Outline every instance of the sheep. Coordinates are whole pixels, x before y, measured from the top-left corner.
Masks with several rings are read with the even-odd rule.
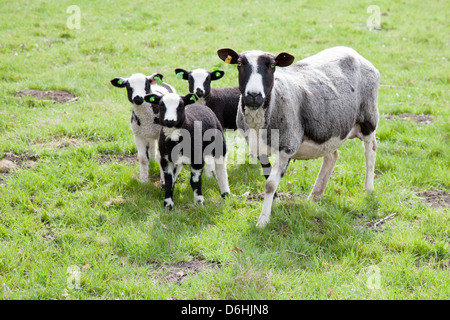
[[[177,92],[172,86],[166,83],[162,82],[163,75],[159,73],[155,73],[150,76],[146,76],[141,73],[134,73],[128,78],[123,78],[119,77],[111,80],[111,84],[117,87],[127,89],[128,99],[132,105],[131,122],[131,127],[138,153],[138,158],[140,166],[140,170],[139,181],[143,183],[149,182],[149,175],[148,171],[150,159],[157,159],[157,151],[156,146],[161,127],[158,123],[157,115],[153,111],[150,105],[144,101],[144,97],[152,92],[161,94]],[[161,183],[164,184],[164,174],[160,168],[160,173]]]
[[[187,71],[180,68],[175,69],[175,73],[182,76],[182,79],[187,80],[189,84],[189,91],[196,94],[199,99],[197,103],[206,105],[215,113],[222,126],[223,129],[237,130],[236,122],[237,108],[240,96],[239,87],[211,88],[211,81],[219,80],[224,76],[225,72],[221,70],[210,72],[204,69],[196,69],[192,71]]]
[[[218,50],[218,56],[227,63],[237,64],[241,97],[238,108],[237,125],[240,131],[254,130],[261,150],[254,151],[264,154],[277,153],[276,160],[266,181],[263,206],[257,223],[257,227],[264,227],[269,221],[274,194],[284,174],[291,159],[310,159],[323,157],[323,162],[312,190],[308,198],[314,200],[323,195],[338,156],[338,149],[348,139],[359,137],[364,141],[366,167],[365,190],[374,191],[374,169],[377,145],[375,134],[378,122],[377,100],[380,73],[373,65],[354,50],[346,47],[334,47],[304,59],[292,65],[294,57],[288,53],[283,52],[277,55],[260,51],[248,51],[239,53],[227,48]],[[277,139],[272,139],[272,132]]]
[[[220,70],[209,72],[204,69],[196,69],[192,71],[187,71],[181,68],[175,69],[175,73],[182,76],[182,79],[187,80],[189,84],[189,91],[196,94],[200,98],[197,103],[204,104],[212,109],[221,123],[223,128],[226,129],[236,130],[237,128],[236,120],[239,101],[241,94],[239,87],[211,88],[211,81],[220,79],[224,76],[225,72]],[[257,157],[263,169],[263,173],[266,179],[269,177],[270,167],[269,158],[265,155],[259,155]],[[206,176],[212,176],[214,169],[213,164],[207,163]]]
[[[184,164],[190,165],[191,175],[190,182],[194,195],[194,203],[204,204],[204,199],[202,193],[202,173],[206,157],[211,155],[214,159],[217,178],[222,197],[227,196],[230,192],[226,167],[226,145],[221,124],[213,112],[204,105],[196,104],[196,95],[190,93],[184,96],[173,93],[163,95],[151,94],[145,96],[145,101],[150,102],[155,113],[159,115],[159,122],[162,127],[159,138],[160,166],[164,172],[165,190],[164,207],[170,209],[174,206],[173,199],[173,191],[178,174]]]

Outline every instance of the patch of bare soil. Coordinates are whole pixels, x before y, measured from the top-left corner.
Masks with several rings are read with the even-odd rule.
[[[50,90],[46,90],[26,89],[15,93],[14,96],[17,97],[31,96],[37,99],[42,100],[42,99],[47,100],[52,100],[55,102],[60,103],[73,102],[79,99],[73,94],[66,91]]]
[[[167,264],[159,265],[160,269],[164,271],[163,274],[158,274],[157,277],[161,279],[165,280],[169,282],[180,282],[186,277],[190,276],[194,276],[199,273],[207,269],[213,269],[220,268],[220,264],[208,262],[206,262],[199,260],[188,261],[178,262],[171,265]],[[154,262],[150,261],[149,264],[157,264]]]
[[[403,114],[393,115],[388,115],[384,118],[387,120],[395,120],[398,118],[402,119],[406,119],[409,118],[418,123],[429,124],[433,122],[434,120],[435,119],[431,116],[427,115],[419,115],[408,113],[401,113]]]
[[[79,139],[77,139],[57,136],[52,139],[52,141],[43,143],[36,143],[33,145],[37,148],[42,149],[60,149],[68,147],[73,146],[79,145],[81,143]]]
[[[97,160],[99,163],[104,164],[109,162],[113,162],[122,163],[133,165],[137,163],[137,156],[135,155],[103,155],[99,157],[98,156]]]
[[[12,152],[6,152],[4,156],[0,161],[0,184],[3,184],[8,176],[10,174],[19,169],[32,167],[36,164],[37,156],[31,156],[26,153],[19,154],[19,155]]]
[[[296,194],[290,192],[284,193],[285,192],[281,193],[276,193],[278,194],[278,198],[282,200],[289,199],[302,198],[300,199],[306,200],[307,196],[308,195]],[[246,196],[247,200],[250,201],[259,201],[264,200],[264,192],[260,192],[262,193],[253,194],[245,193],[242,195]]]
[[[427,190],[425,191],[424,191],[419,194],[420,196],[424,197],[424,201],[429,205],[434,208],[442,208],[449,207],[450,205],[450,194],[446,192],[443,191]]]

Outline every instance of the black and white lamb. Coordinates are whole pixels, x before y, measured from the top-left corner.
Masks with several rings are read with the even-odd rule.
[[[215,113],[221,124],[223,129],[236,130],[237,128],[236,121],[238,105],[240,97],[240,92],[239,87],[211,88],[211,82],[221,79],[224,76],[225,72],[221,70],[217,70],[210,72],[204,69],[196,69],[189,71],[178,67],[175,71],[176,75],[184,80],[188,81],[189,91],[196,94],[199,99],[197,103],[202,104],[207,106]],[[205,172],[206,176],[211,177],[214,171],[214,163],[208,163]]]
[[[158,123],[157,116],[153,111],[150,104],[144,101],[144,97],[151,93],[156,93],[161,95],[167,93],[176,92],[172,86],[166,83],[162,82],[163,75],[156,73],[149,76],[140,73],[136,73],[127,78],[115,78],[111,80],[112,85],[121,88],[126,88],[128,99],[132,105],[131,123],[131,127],[138,153],[138,158],[140,166],[140,171],[139,182],[149,182],[149,160],[157,158],[157,143],[161,127]],[[164,176],[162,170],[160,170],[161,182],[164,183]]]
[[[226,165],[226,145],[221,124],[213,112],[208,108],[195,102],[195,94],[188,94],[184,97],[174,93],[169,93],[164,95],[150,94],[144,100],[151,103],[155,113],[159,114],[159,122],[162,127],[159,138],[160,165],[164,173],[165,198],[164,203],[165,207],[171,209],[173,205],[173,191],[177,177],[183,165],[189,164],[191,172],[190,182],[194,195],[194,202],[203,204],[204,200],[202,192],[202,173],[205,162],[205,157],[211,156],[215,160],[216,174],[222,197],[230,193]]]
[[[287,53],[273,54],[260,51],[247,51],[240,54],[231,49],[219,49],[218,56],[225,62],[238,65],[239,83],[241,98],[238,109],[237,125],[241,133],[248,136],[247,131],[255,131],[259,149],[253,152],[264,155],[275,153],[277,157],[266,182],[263,206],[257,225],[263,227],[269,222],[274,194],[291,159],[310,159],[323,157],[323,163],[309,198],[315,198],[323,195],[338,156],[338,149],[348,139],[358,137],[364,141],[366,165],[365,190],[374,191],[374,169],[377,145],[375,133],[378,122],[378,114],[377,101],[380,75],[378,70],[368,61],[351,48],[343,47],[336,47],[325,50],[291,65],[295,58]],[[255,144],[249,143],[251,150]]]
[[[196,69],[192,71],[187,71],[181,68],[177,68],[174,72],[178,75],[181,75],[183,79],[188,81],[190,93],[195,93],[199,99],[197,103],[208,106],[216,115],[221,124],[223,129],[237,130],[236,120],[238,105],[240,94],[239,87],[211,88],[211,81],[219,80],[224,76],[225,72],[220,70],[210,72],[204,69]]]

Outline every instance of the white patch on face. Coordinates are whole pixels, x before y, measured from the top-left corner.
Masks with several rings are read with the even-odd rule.
[[[144,98],[146,94],[145,87],[146,81],[146,77],[144,74],[138,73],[134,73],[136,74],[132,74],[130,78],[128,78],[128,81],[130,86],[133,90],[132,99],[136,97],[137,96]]]
[[[253,52],[246,53],[245,56],[247,58],[248,62],[252,67],[252,73],[249,78],[245,90],[245,94],[253,93],[260,93],[263,99],[265,99],[263,80],[262,75],[258,71],[258,66],[257,62],[259,57],[265,53],[258,51],[251,51]]]
[[[166,108],[166,111],[164,115],[164,120],[171,121],[177,121],[177,110],[180,100],[180,96],[174,93],[170,93],[163,96],[162,100]]]
[[[194,79],[193,92],[196,93],[196,90],[199,89],[205,92],[204,84],[208,76],[209,75],[207,71],[203,69],[196,69],[191,72],[191,75]]]

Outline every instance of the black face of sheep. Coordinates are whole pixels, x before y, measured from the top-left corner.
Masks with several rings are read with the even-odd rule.
[[[174,93],[170,93],[161,97],[161,96],[155,94],[151,94],[144,97],[145,101],[151,103],[153,110],[155,114],[159,114],[159,125],[170,128],[180,128],[183,124],[186,118],[185,111],[185,106],[196,102],[196,98],[195,94],[188,94],[185,96],[180,96]]]
[[[211,90],[211,81],[219,80],[225,75],[224,71],[219,70],[210,72],[204,69],[196,69],[192,71],[188,71],[178,67],[175,71],[176,75],[182,79],[188,81],[189,85],[189,91],[196,94],[200,98],[205,97],[209,95]]]
[[[144,102],[144,97],[151,93],[151,84],[157,83],[162,81],[163,75],[155,73],[150,76],[146,76],[140,73],[135,73],[137,74],[133,74],[128,78],[120,78],[122,77],[115,78],[110,81],[112,85],[121,88],[126,88],[127,92],[128,100],[133,104],[138,105],[142,105]]]
[[[257,109],[263,106],[272,89],[274,80],[274,73],[277,66],[284,67],[291,65],[295,58],[291,55],[287,53],[281,53],[276,56],[270,53],[259,51],[249,51],[238,54],[234,50],[226,48],[218,50],[218,56],[227,63],[238,65],[239,79],[239,86],[242,96],[242,101],[245,106],[251,109]]]

